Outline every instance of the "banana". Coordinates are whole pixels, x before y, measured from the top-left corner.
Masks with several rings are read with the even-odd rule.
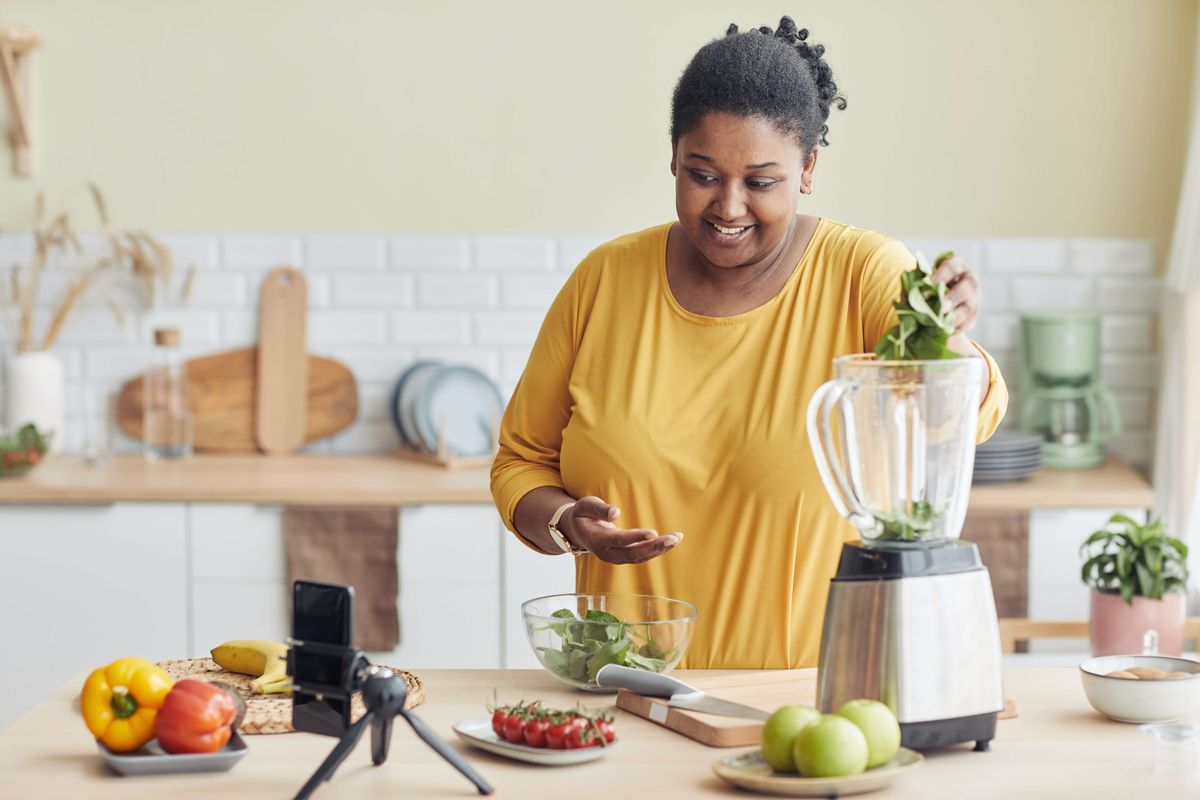
[[[219,645],[210,651],[215,662],[225,670],[258,677],[251,683],[251,687],[255,692],[267,694],[289,692],[291,687],[286,664],[288,646],[282,643],[263,640],[233,640]]]

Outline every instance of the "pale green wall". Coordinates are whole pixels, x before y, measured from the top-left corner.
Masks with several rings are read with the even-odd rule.
[[[823,42],[851,106],[831,119],[831,147],[822,151],[814,193],[804,209],[898,234],[1144,236],[1166,243],[1178,193],[1197,24],[1196,0],[827,0],[823,3],[611,0],[437,2],[274,0],[4,0],[0,23],[35,26],[48,40],[36,56],[37,172],[32,180],[17,181],[0,151],[0,227],[27,228],[33,191],[43,187],[54,197],[87,178],[102,184],[119,224],[163,231],[232,232],[614,232],[653,224],[674,214],[666,132],[670,90],[691,52],[734,21],[747,26],[771,22],[788,9]]]

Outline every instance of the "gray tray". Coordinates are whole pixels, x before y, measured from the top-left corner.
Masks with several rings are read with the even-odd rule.
[[[97,745],[104,761],[110,768],[123,775],[151,775],[196,772],[213,772],[229,770],[248,753],[248,748],[241,736],[235,732],[222,750],[211,753],[199,754],[169,754],[162,750],[155,739],[133,753],[116,753],[97,739]]]

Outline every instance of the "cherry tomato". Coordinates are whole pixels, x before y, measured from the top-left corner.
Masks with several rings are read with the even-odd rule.
[[[503,738],[512,743],[524,743],[524,733],[525,720],[515,713],[509,715],[505,723]]]
[[[553,749],[566,749],[567,745],[567,737],[570,732],[575,729],[579,720],[575,717],[571,717],[551,726],[547,731],[546,736],[547,745]]]
[[[504,730],[508,715],[505,708],[498,708],[493,712],[492,719],[492,729],[499,737],[504,738]]]
[[[613,724],[611,721],[604,719],[597,720],[597,726],[600,732],[603,736],[606,743],[612,743],[615,739],[615,729]]]
[[[29,450],[26,454],[26,460],[32,465],[36,465],[40,461],[41,455],[37,450]]]
[[[575,726],[568,734],[566,738],[566,749],[582,749],[599,745],[600,738],[596,736],[594,731],[589,727]]]
[[[547,734],[550,727],[549,721],[545,719],[531,719],[526,724],[524,730],[524,740],[526,744],[535,747],[547,747]]]

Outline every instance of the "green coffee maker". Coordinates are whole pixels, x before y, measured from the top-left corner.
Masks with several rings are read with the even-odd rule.
[[[1046,467],[1057,469],[1091,469],[1103,463],[1106,442],[1122,432],[1122,421],[1115,397],[1100,381],[1100,315],[1095,313],[1079,313],[1027,314],[1021,316],[1022,365],[1020,427],[1043,437],[1043,462]]]

